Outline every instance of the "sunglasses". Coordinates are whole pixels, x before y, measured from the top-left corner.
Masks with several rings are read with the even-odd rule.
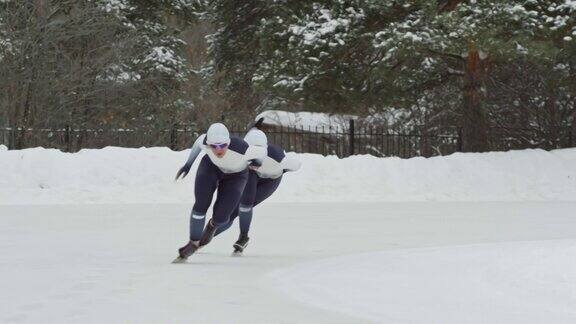
[[[228,143],[225,143],[221,144],[210,144],[209,146],[214,149],[223,149],[227,147],[228,147]]]

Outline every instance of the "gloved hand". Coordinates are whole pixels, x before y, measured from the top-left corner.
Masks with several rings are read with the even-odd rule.
[[[264,119],[264,117],[262,117],[258,120],[257,120],[253,126],[253,128],[261,129]]]
[[[258,159],[253,159],[249,161],[251,162],[250,163],[249,165],[254,167],[258,167],[262,166],[263,163],[262,160]]]
[[[175,181],[179,179],[182,174],[182,179],[186,177],[189,172],[191,168],[191,165],[186,164],[182,167],[181,167],[177,174],[175,178]]]
[[[262,161],[259,159],[253,159],[248,162],[250,162],[248,166],[249,169],[255,171],[262,166]]]

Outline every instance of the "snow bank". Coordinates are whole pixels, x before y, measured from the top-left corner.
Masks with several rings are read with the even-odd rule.
[[[395,158],[378,158],[370,156],[358,156],[342,159],[311,154],[298,154],[297,158],[303,162],[303,168],[296,173],[286,174],[278,192],[269,200],[279,202],[304,201],[469,201],[576,200],[576,148],[548,152],[541,150],[531,150],[477,154],[465,154],[459,153],[444,157],[403,159]],[[52,149],[35,148],[18,151],[0,150],[0,204],[123,203],[190,203],[193,199],[193,182],[196,163],[191,173],[184,181],[174,182],[173,177],[187,158],[188,151],[173,152],[166,148],[146,148],[136,149],[110,147],[99,150],[83,150],[74,154],[65,153]]]
[[[269,110],[261,113],[254,119],[257,120],[264,117],[263,124],[309,130],[316,132],[323,132],[328,133],[336,131],[341,132],[347,131],[350,119],[358,120],[358,116],[350,115],[343,115],[309,112],[291,112],[275,110]]]
[[[356,316],[379,323],[503,323],[576,323],[576,297],[574,284],[576,280],[576,240],[571,240],[484,244],[467,246],[423,248],[371,253],[340,257],[302,264],[271,273],[271,279],[278,284],[279,288],[297,300],[326,309]]]

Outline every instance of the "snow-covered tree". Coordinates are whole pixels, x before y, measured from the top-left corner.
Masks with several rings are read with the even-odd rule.
[[[395,131],[430,134],[463,131],[465,150],[480,151],[499,146],[502,138],[519,146],[562,146],[576,138],[576,72],[576,0],[440,0],[436,1],[326,0],[300,1],[272,0],[239,1],[227,0],[30,0],[24,1],[0,0],[0,124],[33,125],[58,122],[76,124],[103,123],[119,125],[165,124],[204,116],[207,121],[224,117],[229,122],[250,120],[255,111],[267,109],[303,110],[371,116]]]
[[[443,125],[460,126],[464,129],[464,150],[482,151],[488,149],[490,128],[494,119],[502,118],[486,102],[493,97],[494,77],[503,77],[492,73],[508,66],[522,67],[517,62],[528,61],[539,62],[542,67],[552,67],[573,45],[571,34],[574,27],[574,8],[572,0],[544,1],[527,0],[523,1],[502,0],[438,1],[409,0],[401,2],[385,1],[325,1],[279,9],[258,23],[261,48],[257,53],[264,56],[253,78],[254,84],[278,99],[277,103],[299,104],[303,107],[328,111],[356,111],[371,113],[393,109],[415,110],[427,120],[441,120]],[[423,98],[427,98],[426,108],[421,105]],[[439,126],[431,122],[432,130]],[[512,77],[516,72],[508,70]]]
[[[365,34],[366,14],[359,1],[326,1],[301,3],[293,6],[274,8],[274,14],[260,21],[258,25],[258,34],[261,39],[264,58],[253,76],[253,83],[260,89],[281,99],[276,101],[279,105],[298,106],[307,110],[351,112],[360,106],[368,105],[373,96],[366,96],[372,89],[370,74],[370,62],[374,59],[373,52],[369,37]]]
[[[135,126],[174,119],[178,110],[189,110],[191,105],[182,86],[188,82],[191,72],[185,58],[185,43],[181,38],[181,28],[193,23],[202,5],[199,1],[176,0],[168,1],[122,0],[92,0],[72,1],[32,0],[24,2],[3,0],[0,4],[0,51],[3,62],[0,66],[0,101],[4,125],[21,126],[60,125],[69,124],[81,126],[89,124],[130,125]]]

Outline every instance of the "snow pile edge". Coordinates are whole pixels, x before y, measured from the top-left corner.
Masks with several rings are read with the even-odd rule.
[[[349,202],[362,201],[371,202],[394,201],[572,201],[576,200],[576,149],[565,149],[548,152],[541,150],[481,153],[458,153],[444,157],[403,159],[395,158],[378,158],[371,156],[355,156],[343,159],[332,156],[325,157],[313,154],[295,154],[304,164],[299,172],[286,174],[278,191],[270,200],[277,202]],[[72,154],[52,149],[35,148],[17,151],[0,150],[0,204],[68,204],[105,203],[190,203],[193,199],[193,182],[196,162],[190,175],[183,181],[175,183],[172,178],[188,156],[188,151],[173,152],[166,148],[128,148],[108,147],[100,150],[85,150]]]

